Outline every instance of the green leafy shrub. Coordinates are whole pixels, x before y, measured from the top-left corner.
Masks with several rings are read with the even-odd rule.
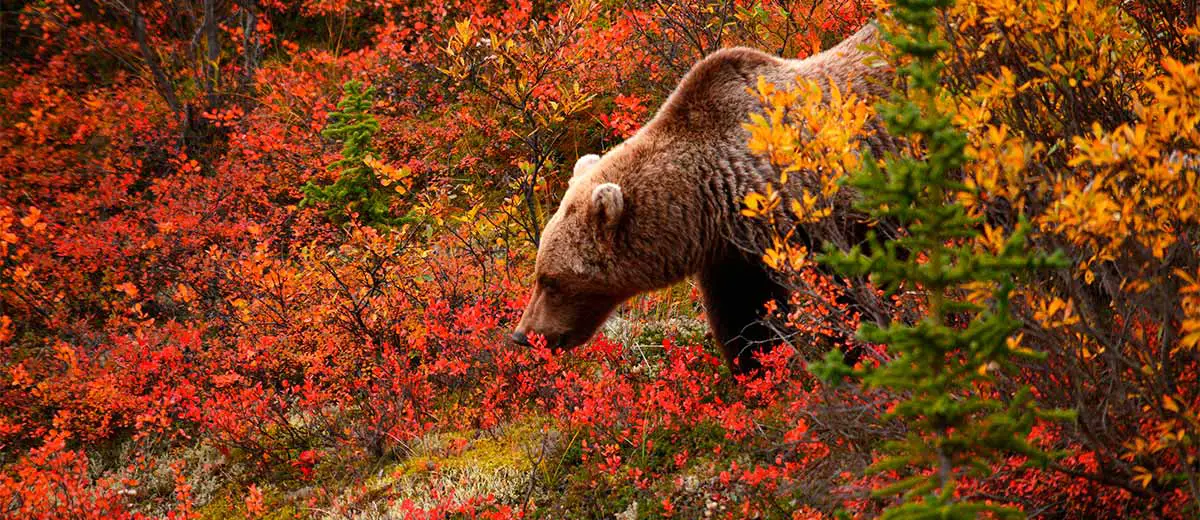
[[[344,95],[337,105],[338,111],[329,114],[330,122],[322,132],[322,136],[343,142],[342,158],[328,165],[328,171],[339,171],[338,179],[332,184],[323,186],[310,181],[302,189],[305,195],[303,204],[319,203],[328,205],[326,215],[337,223],[344,223],[355,213],[362,221],[374,225],[393,225],[404,219],[392,217],[390,206],[395,193],[383,184],[374,169],[366,163],[377,155],[372,143],[372,138],[380,129],[379,121],[370,113],[375,92],[374,87],[364,86],[360,81],[350,80],[343,85]]]

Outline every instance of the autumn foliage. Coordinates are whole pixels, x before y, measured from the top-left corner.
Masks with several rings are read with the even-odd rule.
[[[524,302],[535,245],[578,156],[605,150],[637,131],[696,59],[724,46],[745,45],[796,58],[828,48],[872,18],[897,34],[901,23],[864,1],[784,1],[565,3],[263,1],[131,2],[22,2],[0,19],[0,405],[0,518],[449,517],[875,517],[906,498],[872,492],[929,471],[920,465],[882,465],[888,441],[924,442],[918,416],[893,420],[909,396],[894,385],[859,386],[857,376],[885,366],[900,352],[875,335],[854,336],[860,324],[913,324],[935,308],[928,283],[886,287],[883,279],[836,274],[791,230],[782,228],[762,256],[794,290],[791,301],[772,310],[787,340],[764,357],[762,374],[735,381],[704,332],[698,295],[689,284],[631,300],[591,343],[567,353],[515,346],[506,337]],[[897,82],[896,99],[915,99],[961,137],[965,161],[946,172],[962,218],[941,246],[1003,259],[1013,233],[1023,233],[1030,256],[1059,252],[1065,264],[1015,273],[1007,297],[1014,322],[996,357],[966,364],[979,378],[941,387],[941,396],[1060,411],[1005,431],[1029,435],[968,459],[949,500],[1042,517],[1194,517],[1200,507],[1197,443],[1200,417],[1200,29],[1188,3],[1088,0],[1058,4],[999,0],[950,6],[938,12],[940,83],[922,90]],[[744,201],[746,219],[785,211],[840,250],[860,245],[838,231],[859,189],[843,180],[877,160],[860,152],[880,102],[802,84],[793,90],[760,84],[761,114],[746,114],[750,149],[769,158],[783,176],[803,178],[805,189],[765,191]],[[1000,281],[987,277],[941,288],[946,298],[989,305]],[[908,221],[880,216],[872,222],[880,243],[919,236]],[[861,353],[857,366],[808,371],[833,348]],[[899,152],[920,158],[934,141],[913,133]],[[957,309],[943,313],[947,331],[970,327]],[[881,54],[899,69],[910,59],[886,45]],[[910,250],[914,270],[937,261]]]

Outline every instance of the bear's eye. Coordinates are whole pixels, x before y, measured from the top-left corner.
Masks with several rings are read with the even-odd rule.
[[[559,285],[556,281],[551,278],[547,276],[543,275],[538,278],[538,284],[542,289],[547,290],[553,291],[558,289]]]

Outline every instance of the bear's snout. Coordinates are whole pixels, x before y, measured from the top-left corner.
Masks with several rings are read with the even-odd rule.
[[[511,333],[509,337],[512,342],[519,346],[530,347],[534,347],[534,338],[530,338],[530,333],[545,339],[544,345],[552,349],[562,347],[562,336],[558,335],[545,335],[537,333],[537,331],[526,332],[521,328],[517,328]]]
[[[590,339],[612,311],[625,297],[603,295],[548,292],[541,287],[535,285],[533,293],[520,321],[509,336],[513,344],[529,347],[543,345],[550,349],[569,349],[585,343]]]

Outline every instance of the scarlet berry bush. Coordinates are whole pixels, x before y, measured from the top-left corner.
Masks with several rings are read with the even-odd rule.
[[[761,252],[795,291],[771,310],[785,337],[755,377],[732,377],[705,331],[698,294],[687,284],[633,299],[585,346],[566,352],[512,345],[507,336],[523,307],[537,243],[579,155],[604,151],[637,131],[695,60],[724,46],[747,45],[797,59],[831,46],[873,18],[893,28],[889,12],[859,0],[530,3],[261,1],[132,2],[46,0],[13,4],[0,19],[0,298],[0,518],[341,518],[875,517],[907,499],[873,492],[923,470],[880,466],[885,442],[923,434],[890,414],[905,397],[889,387],[860,386],[854,377],[819,378],[809,369],[832,348],[860,354],[850,372],[886,366],[895,351],[854,336],[861,323],[915,322],[931,308],[921,286],[890,293],[866,280],[835,276],[785,230]],[[1195,202],[1200,122],[1196,11],[1185,4],[1093,1],[1070,4],[965,3],[942,10],[941,96],[932,101],[966,140],[960,204],[981,224],[955,246],[996,252],[1023,214],[1029,222],[1028,247],[1064,253],[1070,267],[1017,279],[1011,300],[1023,327],[1009,339],[1010,349],[1041,354],[986,374],[971,394],[1003,401],[1025,386],[1039,408],[1076,410],[1075,420],[1038,419],[1025,439],[1049,458],[1004,452],[958,482],[957,498],[1038,517],[1192,517],[1199,508],[1195,460],[1200,293]],[[851,191],[840,180],[870,160],[856,149],[879,101],[762,84],[763,114],[746,114],[750,148],[808,185],[795,204],[774,205],[780,190],[744,200],[746,219],[786,210],[811,229],[836,231],[834,206]],[[883,239],[907,236],[903,226],[879,222]],[[956,295],[968,300],[992,288],[979,285]],[[827,241],[846,250],[856,244],[832,235]]]

